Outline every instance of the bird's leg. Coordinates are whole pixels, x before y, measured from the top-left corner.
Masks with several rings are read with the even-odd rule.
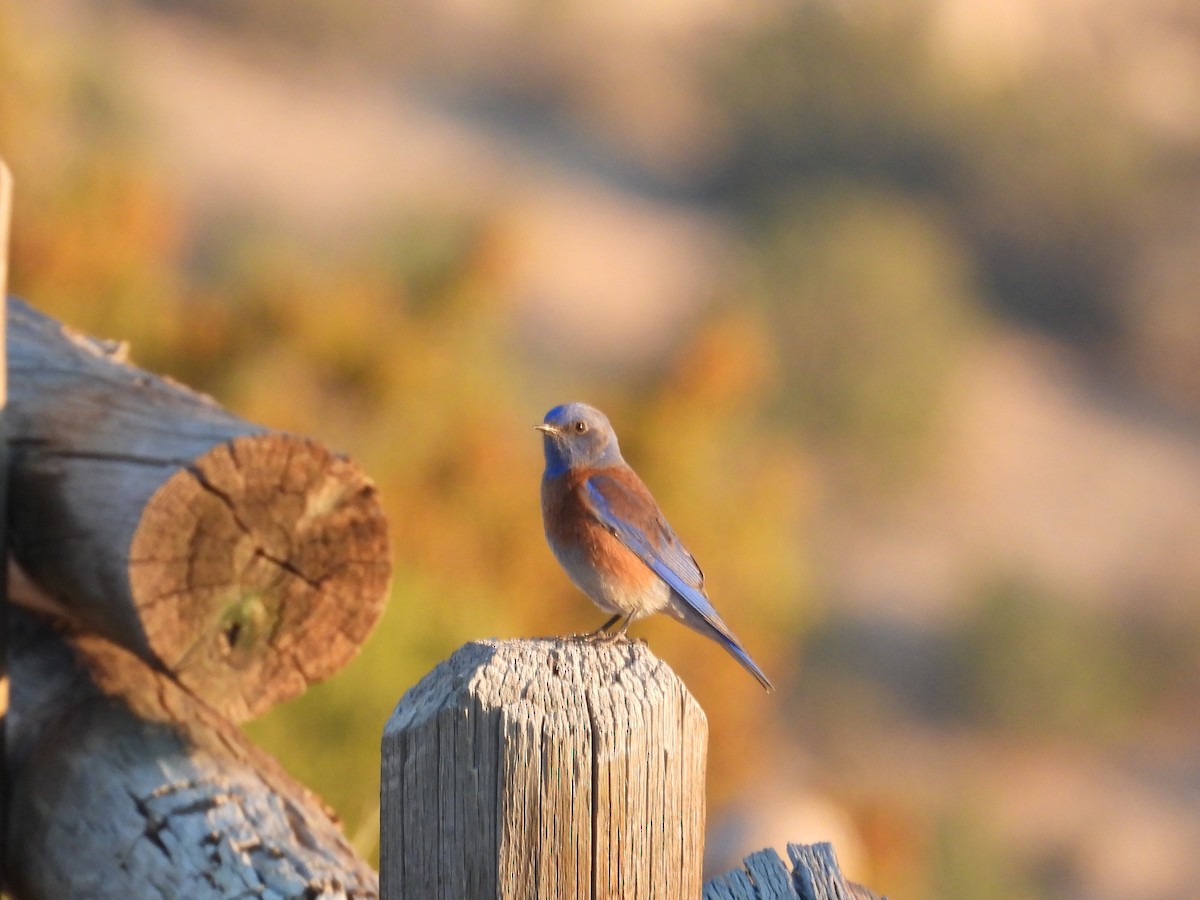
[[[613,643],[624,640],[628,642],[627,631],[634,620],[632,616],[616,616],[600,628],[586,639],[607,643]],[[607,631],[607,629],[620,619],[624,619],[619,628],[614,631]]]
[[[613,616],[598,628],[590,632],[573,636],[575,640],[586,641],[594,641],[611,640],[612,636],[608,634],[609,629],[623,618],[620,614]],[[628,628],[628,622],[624,627]]]

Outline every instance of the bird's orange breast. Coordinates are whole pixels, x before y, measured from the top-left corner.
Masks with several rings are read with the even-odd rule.
[[[646,605],[642,600],[623,602],[616,594],[640,595],[663,587],[661,580],[642,560],[607,529],[591,514],[584,499],[585,483],[588,472],[566,473],[543,483],[542,492],[544,525],[547,539],[555,553],[576,582],[590,595],[597,592],[605,594],[604,600],[620,606],[631,605],[639,607]],[[593,579],[580,577],[580,566],[595,571],[596,583],[584,586],[581,581]]]

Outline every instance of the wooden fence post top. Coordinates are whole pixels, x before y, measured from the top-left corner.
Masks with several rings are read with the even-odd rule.
[[[385,736],[420,724],[445,709],[471,702],[486,709],[523,707],[544,712],[571,710],[583,699],[594,708],[637,700],[654,703],[670,692],[702,719],[704,713],[677,675],[643,643],[635,641],[589,642],[559,638],[535,638],[510,640],[485,639],[467,643],[441,663],[402,697],[385,729]]]
[[[664,900],[701,895],[707,719],[680,679],[641,642],[595,643],[549,638],[468,642],[403,695],[385,729],[382,744],[381,886],[384,900],[581,900],[601,897]]]

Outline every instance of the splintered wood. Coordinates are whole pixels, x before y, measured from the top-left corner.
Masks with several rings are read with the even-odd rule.
[[[885,900],[864,886],[848,880],[842,875],[833,847],[829,843],[806,844],[789,843],[786,848],[789,862],[784,862],[774,849],[760,850],[747,856],[740,867],[711,879],[705,883],[702,900],[838,900]]]

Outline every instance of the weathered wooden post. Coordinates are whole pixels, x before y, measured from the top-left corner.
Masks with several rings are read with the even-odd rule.
[[[701,892],[707,723],[702,710],[675,674],[641,643],[590,644],[556,639],[469,642],[403,696],[385,728],[382,747],[381,890],[385,900],[504,898],[508,900],[551,900],[571,898],[696,898]]]

